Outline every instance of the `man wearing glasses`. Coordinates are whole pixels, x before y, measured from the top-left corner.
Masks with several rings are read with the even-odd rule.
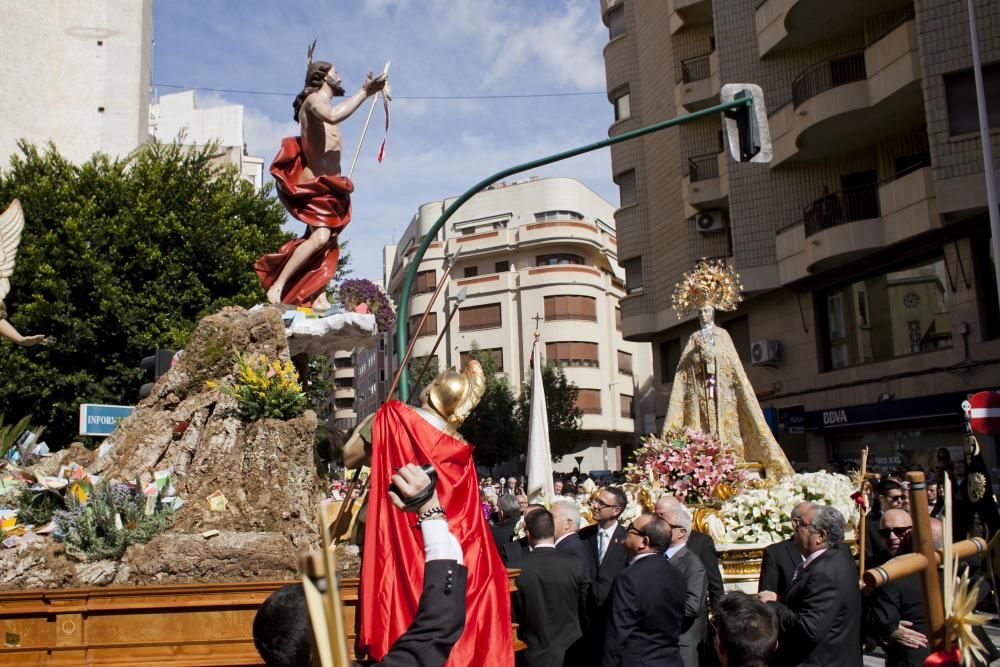
[[[881,640],[886,651],[886,667],[922,666],[929,653],[927,641],[928,628],[922,604],[922,589],[919,577],[912,576],[890,582],[876,590],[874,598],[866,617],[866,623],[872,635]],[[912,552],[912,517],[902,509],[889,509],[883,515],[880,522],[879,535],[891,557]]]
[[[843,515],[833,507],[811,504],[801,509],[801,519],[796,526],[793,540],[805,559],[793,576],[793,582],[780,602],[773,591],[763,591],[757,594],[761,600],[773,604],[779,621],[778,655],[775,664],[791,667],[797,665],[808,667],[858,667],[862,666],[861,643],[861,596],[856,568],[847,550],[843,545],[845,522]]]
[[[633,557],[630,563],[615,580],[609,596],[609,614],[605,632],[602,667],[630,667],[640,665],[655,665],[659,667],[685,667],[678,649],[684,610],[686,585],[680,571],[671,565],[662,555],[670,547],[672,530],[669,523],[652,514],[642,514],[628,526],[623,548]]]
[[[591,607],[590,612],[591,627],[596,629],[589,638],[591,655],[600,656],[608,612],[607,601],[614,580],[625,568],[628,559],[623,545],[626,535],[625,529],[620,525],[618,518],[627,506],[627,497],[620,488],[610,487],[600,490],[591,503],[591,512],[596,523],[580,530],[579,535],[592,562],[590,570],[593,574]]]
[[[791,585],[795,571],[804,562],[804,557],[797,547],[793,537],[766,547],[763,552],[758,588],[758,591],[773,591],[780,600]],[[804,502],[795,506],[790,514],[793,532],[802,520],[802,510],[810,504]]]
[[[581,529],[579,534],[594,562],[592,571],[596,573],[593,589],[596,606],[603,607],[615,577],[625,568],[627,557],[623,544],[625,537],[625,530],[619,523],[618,518],[627,506],[627,498],[623,490],[613,487],[602,489],[591,503],[591,511],[596,524]]]

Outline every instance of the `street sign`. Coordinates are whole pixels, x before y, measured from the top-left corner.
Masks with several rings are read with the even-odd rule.
[[[131,406],[92,404],[80,404],[79,435],[86,436],[104,437],[110,435],[115,429],[120,421],[131,415],[135,408]]]
[[[983,391],[973,395],[969,400],[971,416],[970,425],[973,430],[982,434],[1000,434],[1000,393],[993,391]]]

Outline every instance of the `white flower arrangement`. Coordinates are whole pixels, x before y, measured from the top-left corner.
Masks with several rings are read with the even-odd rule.
[[[845,530],[849,532],[858,519],[857,507],[851,496],[856,490],[847,476],[825,472],[795,474],[769,489],[748,490],[726,501],[721,508],[722,521],[725,527],[723,543],[764,544],[778,542],[792,536],[791,512],[796,505],[802,502],[811,502],[832,506],[839,510],[848,522]]]

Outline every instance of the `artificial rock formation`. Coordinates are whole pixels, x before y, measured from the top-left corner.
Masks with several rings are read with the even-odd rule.
[[[121,561],[80,562],[67,558],[60,544],[49,539],[28,543],[0,552],[0,588],[87,586],[106,584],[183,583],[289,579],[296,577],[297,554],[318,544],[315,510],[321,489],[314,462],[314,438],[318,419],[311,410],[290,421],[266,420],[249,423],[240,420],[235,399],[205,385],[207,380],[231,382],[235,369],[234,352],[288,360],[288,349],[280,308],[268,307],[254,312],[232,307],[201,320],[179,362],[155,384],[152,392],[106,441],[111,450],[95,460],[78,462],[105,480],[132,480],[172,467],[177,495],[185,501],[172,527],[146,544],[131,546]],[[229,501],[225,511],[212,511],[205,498],[217,490]],[[45,467],[58,469],[58,463],[72,461],[81,448],[72,447]],[[202,532],[219,530],[221,534],[205,539]]]

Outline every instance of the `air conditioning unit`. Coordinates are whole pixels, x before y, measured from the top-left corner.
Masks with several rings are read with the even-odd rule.
[[[761,339],[763,340],[754,341],[751,346],[751,360],[753,365],[764,366],[776,366],[780,361],[780,345],[779,341],[772,339]]]
[[[724,218],[721,210],[713,210],[699,213],[695,216],[694,221],[697,231],[704,234],[722,231],[725,227]]]

